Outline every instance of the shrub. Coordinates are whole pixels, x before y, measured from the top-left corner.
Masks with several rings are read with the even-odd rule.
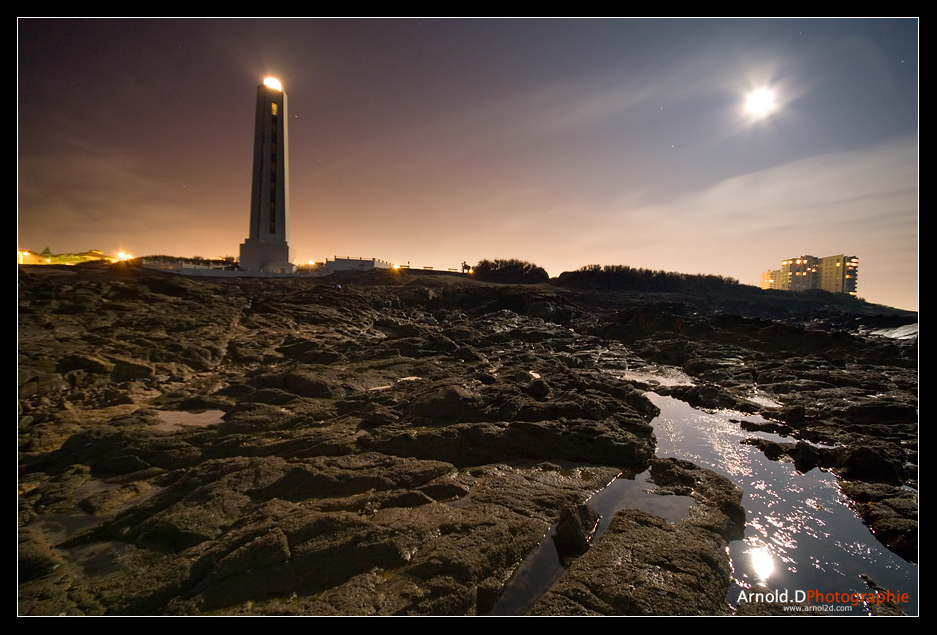
[[[558,278],[558,285],[594,289],[613,289],[664,292],[711,292],[731,289],[739,286],[739,281],[733,278],[714,275],[691,274],[636,268],[620,265],[601,266],[597,265],[587,265],[573,272],[565,272]]]
[[[480,280],[492,282],[522,284],[535,284],[549,281],[549,274],[542,268],[532,263],[515,259],[497,259],[492,261],[482,260],[474,268],[473,273],[476,278]]]

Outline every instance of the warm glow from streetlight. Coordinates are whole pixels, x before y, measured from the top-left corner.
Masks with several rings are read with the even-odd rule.
[[[282,92],[282,87],[280,81],[273,77],[268,77],[264,79],[264,85]]]

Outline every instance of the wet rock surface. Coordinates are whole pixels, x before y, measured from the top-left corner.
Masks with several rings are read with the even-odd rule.
[[[726,478],[677,459],[654,459],[652,467],[652,477],[662,490],[691,494],[699,505],[691,508],[689,517],[675,524],[640,510],[628,509],[617,513],[598,544],[570,565],[562,577],[531,610],[531,615],[721,615],[730,613],[725,598],[729,587],[730,565],[726,547],[729,540],[741,538],[744,529],[745,513],[741,505],[742,491]]]
[[[556,549],[561,558],[570,558],[581,555],[588,549],[600,519],[600,514],[586,504],[564,507],[561,511],[559,520],[553,538]]]
[[[745,519],[731,482],[691,464],[656,459],[652,421],[659,411],[643,394],[650,388],[700,407],[731,407],[776,419],[793,442],[763,451],[804,468],[834,468],[863,518],[886,545],[909,560],[917,557],[917,349],[909,346],[753,317],[710,315],[689,304],[571,293],[546,285],[527,287],[487,285],[445,276],[363,278],[338,288],[319,280],[201,280],[143,272],[124,277],[90,268],[24,267],[19,284],[19,612],[26,614],[311,614],[382,615],[483,614],[493,606],[508,578],[566,509],[574,509],[621,471],[638,472],[650,467],[658,488],[698,499],[691,517],[676,525],[637,510],[621,511],[598,543],[577,559],[534,611],[541,614],[725,614],[726,541],[736,538]],[[680,367],[694,384],[663,387],[624,375],[663,364]],[[166,426],[160,413],[218,411],[216,418]],[[755,395],[768,396],[779,405],[767,409]]]

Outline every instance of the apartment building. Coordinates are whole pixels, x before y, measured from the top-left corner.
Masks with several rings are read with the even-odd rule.
[[[824,257],[804,256],[782,260],[780,269],[761,272],[761,289],[801,290],[820,289],[836,293],[847,293],[855,296],[857,292],[858,257],[840,254]]]

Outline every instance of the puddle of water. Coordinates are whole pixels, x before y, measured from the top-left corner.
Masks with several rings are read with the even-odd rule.
[[[123,503],[111,507],[108,511],[97,514],[69,514],[63,513],[39,515],[28,525],[42,531],[49,543],[64,552],[68,559],[79,564],[85,569],[86,563],[97,571],[109,570],[106,561],[118,543],[96,543],[75,548],[63,548],[58,545],[74,534],[99,524],[115,516],[125,509],[143,502],[166,488],[154,486],[139,494],[126,499]],[[91,479],[74,490],[74,496],[77,501],[94,494],[120,488],[121,484],[109,483],[95,479]]]
[[[672,523],[676,523],[687,517],[690,508],[697,504],[690,496],[664,495],[652,493],[656,486],[650,480],[650,471],[645,471],[633,479],[617,478],[606,487],[594,494],[586,503],[602,515],[593,542],[597,541],[607,528],[614,514],[623,509],[638,509],[654,515],[660,516]]]
[[[801,475],[791,463],[770,461],[754,447],[739,442],[752,436],[775,440],[783,439],[777,435],[745,431],[729,419],[763,422],[760,417],[727,411],[711,413],[697,410],[675,399],[647,394],[662,411],[654,423],[658,443],[657,456],[685,459],[727,476],[744,490],[743,504],[748,514],[744,540],[731,543],[729,549],[737,584],[730,592],[728,600],[734,605],[742,588],[760,583],[775,591],[787,589],[792,598],[796,590],[828,592],[870,592],[860,575],[866,574],[886,590],[908,593],[911,600],[902,607],[908,615],[918,614],[918,566],[905,561],[881,545],[848,505],[835,476],[817,469]],[[856,607],[851,615],[863,615],[862,607]]]
[[[634,381],[652,385],[672,386],[685,385],[695,385],[695,380],[678,369],[663,367],[651,367],[646,369],[629,371],[622,373],[614,373],[621,379],[627,381]]]
[[[368,391],[382,391],[390,389],[394,386],[389,384],[369,388]],[[398,382],[410,381],[414,381],[421,380],[421,377],[415,376],[406,376],[408,377],[403,377],[396,380]]]
[[[69,560],[79,566],[84,574],[89,577],[101,577],[117,573],[126,569],[119,562],[119,554],[129,548],[123,543],[110,541],[70,548],[60,548]]]
[[[208,410],[198,413],[194,413],[183,411],[157,411],[158,416],[163,422],[149,427],[149,428],[166,432],[173,432],[185,429],[185,427],[206,427],[219,424],[223,422],[224,411],[218,410]]]
[[[509,616],[524,615],[559,579],[564,571],[555,548],[552,537],[556,528],[555,523],[538,546],[531,552],[514,573],[494,607],[484,615],[495,616]]]
[[[101,522],[104,517],[92,515],[60,514],[47,514],[36,518],[29,526],[38,528],[45,534],[50,543],[56,545],[75,533],[93,526]]]
[[[73,499],[79,501],[94,494],[121,487],[116,483],[107,483],[101,480],[95,479],[89,479],[75,489],[72,495]]]
[[[691,497],[655,494],[648,491],[657,487],[647,479],[650,475],[648,470],[632,479],[618,477],[585,502],[602,516],[591,542],[595,545],[609,525],[615,513],[622,509],[635,508],[663,517],[671,522],[678,522],[687,516],[690,508],[696,504]],[[495,606],[487,615],[525,615],[556,581],[557,582],[564,572],[552,538],[557,528],[554,524],[542,541],[517,569]]]
[[[764,395],[755,390],[746,397],[747,400],[760,406],[767,408],[781,408],[783,405]]]
[[[869,575],[878,585],[894,593],[907,593],[910,601],[902,606],[907,615],[918,615],[918,566],[905,561],[882,546],[862,523],[842,495],[835,475],[816,469],[801,475],[791,463],[770,461],[754,447],[740,442],[745,438],[757,437],[779,442],[791,440],[772,433],[744,431],[738,420],[767,423],[762,417],[729,411],[709,412],[697,410],[683,402],[651,393],[647,395],[662,411],[653,423],[658,441],[657,457],[676,457],[723,474],[742,488],[747,521],[744,539],[730,543],[729,550],[735,581],[726,599],[735,606],[740,592],[758,584],[780,592],[786,589],[793,600],[796,591],[828,593],[869,593],[862,576]],[[603,516],[592,542],[598,541],[616,511],[627,508],[643,509],[675,523],[686,516],[693,501],[689,497],[661,496],[644,491],[654,486],[647,482],[648,472],[631,479],[617,478],[587,502]],[[522,564],[489,615],[524,615],[563,573],[552,539],[553,527],[540,544]],[[863,615],[868,613],[860,606],[847,613],[837,611],[836,615]]]

